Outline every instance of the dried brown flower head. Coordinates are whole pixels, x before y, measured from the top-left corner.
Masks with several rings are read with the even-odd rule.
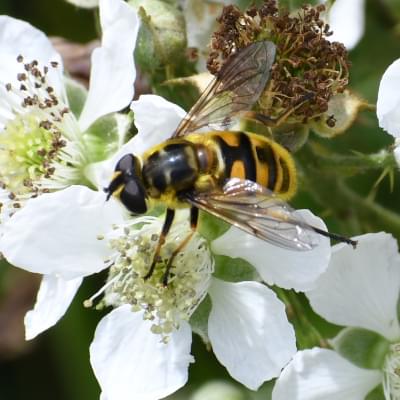
[[[349,71],[349,63],[346,50],[343,44],[336,42],[330,42],[325,38],[332,34],[329,30],[329,26],[319,16],[325,9],[323,5],[312,7],[306,4],[294,14],[290,14],[285,10],[278,9],[276,0],[267,0],[259,7],[252,6],[244,12],[232,5],[226,6],[218,20],[220,26],[213,36],[211,44],[211,50],[207,65],[211,73],[216,74],[225,60],[229,55],[255,41],[264,40],[270,40],[276,44],[277,48],[276,59],[271,71],[271,78],[265,90],[258,103],[259,111],[271,118],[278,118],[284,116],[285,123],[305,123],[312,119],[317,118],[328,110],[328,103],[332,96],[338,93],[342,93],[348,83]]]

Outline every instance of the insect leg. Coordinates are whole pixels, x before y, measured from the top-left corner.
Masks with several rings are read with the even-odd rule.
[[[199,212],[199,209],[195,207],[191,207],[190,216],[190,223],[191,231],[182,241],[172,254],[169,260],[165,271],[163,277],[163,285],[166,286],[168,285],[168,281],[170,270],[172,266],[172,263],[177,254],[183,250],[190,241],[197,228]]]
[[[163,226],[157,245],[153,258],[153,260],[148,272],[144,277],[144,281],[145,280],[149,279],[152,275],[154,271],[155,266],[159,257],[162,246],[165,242],[165,239],[167,235],[170,230],[175,214],[175,212],[173,209],[167,208],[166,215]]]

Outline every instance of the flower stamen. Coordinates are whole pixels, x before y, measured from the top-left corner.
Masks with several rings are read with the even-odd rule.
[[[385,398],[387,400],[400,400],[400,343],[391,344],[388,354],[385,359],[384,368],[383,386]]]
[[[55,89],[48,82],[50,68],[57,69],[57,63],[51,63],[51,67],[45,66],[41,68],[38,61],[24,63],[24,59],[21,55],[16,58],[18,62],[22,67],[24,72],[18,72],[14,83],[7,82],[0,87],[0,93],[3,92],[1,122],[4,126],[0,139],[0,179],[2,189],[8,193],[8,198],[12,201],[8,207],[17,208],[28,199],[53,190],[61,189],[73,183],[78,183],[81,176],[79,168],[83,163],[83,152],[77,139],[79,130],[77,122],[62,97],[57,96]]]
[[[152,261],[162,225],[162,220],[154,217],[134,218],[131,223],[114,231],[110,243],[111,248],[115,251],[115,256],[109,271],[109,279],[105,286],[95,295],[90,298],[88,304],[100,293],[106,292],[102,305],[119,306],[125,304],[131,304],[133,312],[142,311],[145,319],[153,322],[151,332],[162,335],[162,341],[168,341],[168,336],[174,329],[178,329],[180,322],[188,320],[198,305],[205,298],[213,269],[213,261],[205,240],[200,235],[196,234],[183,250],[174,257],[167,287],[163,283],[165,269],[174,251],[190,230],[188,222],[184,219],[175,223],[162,248],[159,260],[150,279],[144,279]]]

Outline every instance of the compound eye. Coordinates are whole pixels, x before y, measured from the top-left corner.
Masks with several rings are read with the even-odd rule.
[[[147,212],[146,198],[146,194],[144,189],[142,185],[134,180],[130,180],[130,181],[126,183],[123,189],[120,194],[120,200],[128,210],[136,214],[143,214]]]
[[[115,170],[118,171],[129,171],[133,169],[135,160],[134,156],[131,154],[126,154],[120,159],[116,165]]]

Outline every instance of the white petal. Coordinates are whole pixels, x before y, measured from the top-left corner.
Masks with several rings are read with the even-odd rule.
[[[400,94],[397,89],[400,84],[400,58],[391,64],[386,70],[383,75],[379,86],[377,104],[377,115],[379,122],[379,126],[390,134],[395,137],[400,138]]]
[[[380,333],[389,340],[400,339],[400,329],[397,317],[397,306],[400,290],[400,257],[395,239],[391,235],[382,233],[364,235],[357,238],[359,242],[356,250],[341,244],[333,247],[332,259],[328,269],[318,281],[315,289],[306,293],[314,310],[330,322],[340,325],[365,328]]]
[[[133,53],[136,43],[139,26],[139,19],[134,9],[121,0],[100,0],[100,21],[102,29],[102,42],[101,47],[94,50],[92,54],[92,65],[90,79],[90,85],[87,99],[79,121],[82,131],[86,130],[96,119],[109,113],[117,111],[127,106],[133,97],[136,72],[134,64]]]
[[[251,389],[255,390],[264,382],[279,375],[282,368],[290,359],[296,351],[295,337],[294,330],[287,320],[284,304],[278,300],[274,292],[265,286],[257,282],[228,283],[214,278],[209,291],[212,301],[212,309],[209,317],[208,334],[215,354],[218,359],[228,370],[232,377]]]
[[[135,154],[141,154],[153,146],[169,139],[181,120],[182,120],[186,113],[183,109],[159,96],[155,95],[142,95],[138,100],[131,103],[131,108],[134,112],[135,124],[138,130],[138,134],[124,147],[125,154],[131,152]]]
[[[115,202],[106,202],[104,193],[92,191],[82,186],[72,186],[64,190],[49,194],[44,194],[35,199],[31,200],[5,224],[3,236],[0,240],[0,246],[1,250],[10,263],[32,272],[57,275],[66,279],[71,279],[88,275],[99,271],[105,268],[104,260],[111,254],[106,240],[98,240],[98,236],[106,234],[111,228],[112,224],[122,222],[121,207]]]
[[[296,355],[284,370],[276,382],[272,395],[272,400],[364,400],[366,395],[376,386],[381,382],[381,375],[379,371],[373,370],[362,369],[354,365],[331,350],[315,348],[311,350],[300,351]]]
[[[55,70],[52,68],[49,69],[48,79],[58,94],[62,86],[61,79],[62,63],[60,55],[55,51],[46,35],[42,32],[26,22],[3,15],[0,18],[0,52],[1,56],[0,71],[0,78],[3,83],[17,83],[16,76],[18,72],[23,72],[21,65],[17,63],[16,59],[18,55],[22,55],[25,62],[38,61],[42,68],[44,64],[49,65],[49,61],[55,61],[59,63],[59,67]]]
[[[135,154],[139,156],[143,154],[148,149],[170,138],[174,130],[186,113],[183,109],[159,96],[153,95],[143,95],[136,101],[132,102],[131,107],[135,114],[135,124],[138,129],[138,134],[128,142],[122,146],[114,155],[107,160],[91,165],[88,174],[93,182],[100,188],[108,186],[114,170],[115,166],[121,157],[129,153]]]
[[[27,313],[24,320],[25,324],[25,332],[26,340],[32,339],[42,332],[55,325],[65,313],[72,301],[76,293],[82,282],[82,278],[79,278],[67,281],[50,275],[44,275],[42,281],[37,297],[34,309]]]
[[[160,343],[161,337],[150,332],[152,322],[143,320],[143,315],[139,312],[131,312],[131,305],[124,305],[114,310],[101,320],[96,330],[95,336],[90,348],[91,363],[102,390],[102,396],[108,400],[136,399],[145,400],[154,400],[162,398],[175,391],[186,383],[188,375],[188,367],[193,358],[190,354],[191,338],[191,331],[188,323],[183,323],[178,331],[171,332],[169,344]]]
[[[331,8],[329,12],[328,20],[330,27],[333,32],[333,35],[327,38],[331,41],[337,41],[343,43],[349,51],[350,50],[355,47],[363,36],[365,29],[365,0],[336,0]],[[325,3],[325,0],[320,2]]]
[[[269,284],[275,284],[281,287],[289,289],[293,288],[302,291],[314,288],[316,279],[325,271],[328,266],[331,252],[329,240],[321,235],[319,245],[312,250],[308,251],[293,251],[282,248],[266,242],[251,235],[247,234],[236,228],[232,227],[227,232],[212,243],[212,249],[214,253],[228,256],[232,258],[241,258],[247,261],[255,267],[264,281]],[[322,220],[316,217],[309,210],[300,210],[295,212],[302,216],[304,220],[310,224],[322,229],[326,230],[326,227]]]

